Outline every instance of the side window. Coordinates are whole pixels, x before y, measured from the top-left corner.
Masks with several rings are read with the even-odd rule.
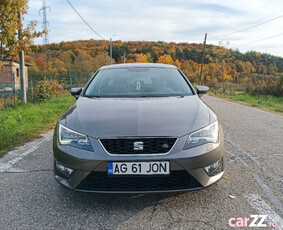
[[[19,72],[19,68],[16,68],[16,76],[19,77],[20,76]]]

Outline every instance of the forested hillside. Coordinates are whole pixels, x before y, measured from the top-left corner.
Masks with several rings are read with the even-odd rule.
[[[201,83],[216,88],[220,88],[224,91],[228,87],[244,88],[247,92],[258,94],[270,94],[278,96],[283,95],[283,58],[252,51],[245,53],[212,45],[207,45],[206,49]],[[79,41],[55,43],[51,44],[47,48],[43,46],[32,46],[32,52],[26,56],[26,61],[34,65],[30,68],[30,72],[43,72],[51,74],[55,76],[72,74],[91,73],[96,71],[99,67],[109,64],[109,42],[98,40],[88,40],[86,41]],[[154,62],[172,64],[178,66],[192,82],[198,83],[201,63],[202,58],[203,44],[176,43],[135,41],[129,42],[115,41],[113,44],[113,63]]]

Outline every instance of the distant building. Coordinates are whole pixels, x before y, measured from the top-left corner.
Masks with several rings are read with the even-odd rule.
[[[16,91],[20,89],[21,88],[20,79],[20,70],[19,63],[15,62],[10,63],[9,61],[2,61],[4,68],[2,71],[0,68],[0,93],[5,92],[12,92],[15,87]],[[25,75],[26,89],[28,86],[28,70],[27,66],[31,66],[31,64],[25,63],[25,69],[24,67]]]

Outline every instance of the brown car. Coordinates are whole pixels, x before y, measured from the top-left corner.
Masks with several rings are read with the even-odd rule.
[[[225,159],[223,133],[221,126],[214,112],[200,99],[201,95],[207,92],[208,87],[198,85],[195,90],[192,85],[183,73],[176,66],[161,64],[121,64],[101,67],[91,78],[84,88],[75,88],[70,91],[78,100],[63,114],[55,128],[53,144],[54,154],[54,167],[55,179],[61,184],[73,190],[92,192],[131,193],[162,192],[180,191],[198,189],[205,187],[219,180],[223,176]]]

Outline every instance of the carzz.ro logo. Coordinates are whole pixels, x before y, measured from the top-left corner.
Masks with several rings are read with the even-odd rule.
[[[250,217],[248,218],[240,218],[242,217],[236,218],[230,218],[228,221],[228,223],[230,227],[271,227],[275,228],[277,226],[277,222],[272,222],[266,223],[265,221],[267,217],[267,215],[250,215]]]

